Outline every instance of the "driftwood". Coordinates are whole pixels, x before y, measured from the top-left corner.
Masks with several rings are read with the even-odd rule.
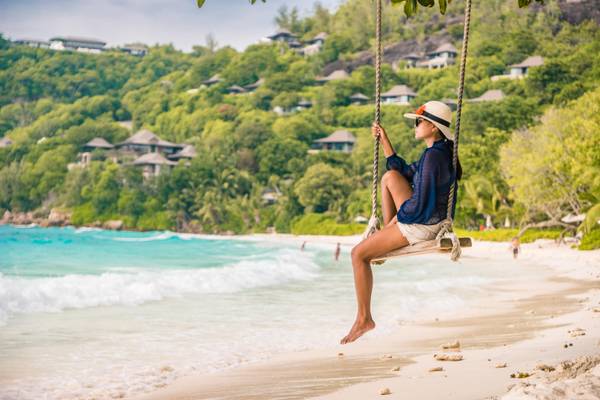
[[[522,227],[517,235],[518,238],[521,238],[524,233],[529,229],[534,228],[542,228],[557,227],[557,226],[565,228],[565,231],[576,231],[577,227],[576,225],[571,224],[560,221],[560,220],[553,219],[551,220],[535,223],[526,224],[526,225]],[[561,235],[561,239],[564,235],[564,232]]]

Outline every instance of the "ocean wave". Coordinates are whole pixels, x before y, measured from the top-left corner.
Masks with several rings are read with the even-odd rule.
[[[60,277],[31,279],[0,274],[0,323],[5,323],[10,316],[20,313],[43,312],[57,312],[68,309],[116,305],[138,305],[146,302],[181,296],[188,294],[219,293],[230,293],[252,288],[278,285],[293,281],[314,279],[319,273],[319,266],[307,255],[294,250],[283,249],[264,259],[248,258],[223,267],[191,270],[145,271],[130,273],[107,272],[100,275],[68,275]]]
[[[110,239],[117,241],[134,242],[141,242],[158,241],[167,240],[175,238],[183,240],[202,239],[212,239],[219,240],[224,238],[220,237],[188,233],[180,233],[169,231],[165,231],[152,236],[138,237],[115,237]]]
[[[38,227],[39,226],[35,223],[30,223],[32,224],[22,225],[10,225],[14,228],[21,229],[30,229]]]
[[[76,234],[80,234],[90,232],[95,232],[102,231],[102,229],[101,228],[91,227],[79,227],[81,228],[76,228],[74,232]]]

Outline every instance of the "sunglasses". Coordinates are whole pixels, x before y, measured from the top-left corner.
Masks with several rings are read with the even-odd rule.
[[[424,120],[420,118],[416,118],[415,121],[415,128],[419,126],[419,124]]]

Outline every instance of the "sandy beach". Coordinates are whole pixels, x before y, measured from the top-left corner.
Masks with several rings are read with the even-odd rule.
[[[482,269],[490,258],[505,260],[507,279],[503,284],[488,285],[485,289],[487,295],[462,309],[430,319],[420,319],[400,324],[394,332],[383,337],[371,338],[369,334],[352,344],[315,350],[281,354],[264,361],[245,364],[222,372],[186,376],[165,387],[146,395],[134,397],[138,400],[175,399],[390,399],[600,399],[600,339],[600,251],[584,252],[557,245],[550,240],[523,245],[519,260],[513,261],[507,243],[476,242],[472,248],[465,251],[464,257],[478,259]],[[358,241],[360,237],[303,236],[277,235],[277,240],[333,247],[339,241],[346,251]],[[532,262],[540,266],[533,279],[529,273],[524,280],[519,273]],[[375,268],[375,300],[378,288],[377,268],[399,268],[393,261]],[[256,240],[274,235],[252,235],[243,239]],[[439,361],[436,357],[457,358],[461,361]],[[455,345],[450,349],[442,349],[443,344]]]

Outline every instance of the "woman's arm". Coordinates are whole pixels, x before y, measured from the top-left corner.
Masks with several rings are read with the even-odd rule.
[[[418,167],[418,161],[411,164],[407,164],[404,159],[396,155],[396,154],[384,128],[374,122],[372,129],[372,133],[374,138],[380,137],[386,159],[386,169],[389,170],[393,169],[400,172],[412,185],[413,177]]]
[[[393,148],[385,130],[380,124],[374,123],[372,127],[372,133],[374,138],[380,137],[380,140],[383,147],[384,155],[387,158],[396,153]]]

